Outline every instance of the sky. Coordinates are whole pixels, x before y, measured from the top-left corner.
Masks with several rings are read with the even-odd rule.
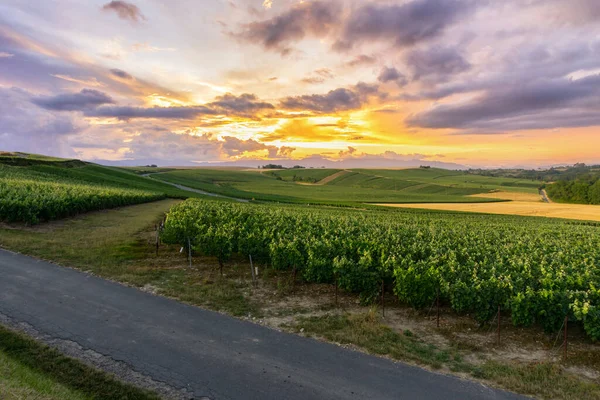
[[[133,165],[153,163],[161,165],[221,164],[253,166],[269,162],[287,165],[365,167],[389,167],[428,164],[447,167],[535,167],[577,163],[600,163],[600,0],[169,0],[108,1],[104,0],[2,0],[0,7],[0,150],[29,152],[108,163]]]

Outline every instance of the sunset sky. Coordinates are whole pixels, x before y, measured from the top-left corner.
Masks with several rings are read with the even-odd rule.
[[[125,1],[87,0],[1,0],[0,5],[0,150],[31,152],[96,161],[172,165],[224,162],[255,166],[258,160],[298,163],[309,166],[331,165],[391,167],[435,161],[474,167],[522,166],[535,167],[579,162],[600,163],[600,0],[303,0],[143,0]]]

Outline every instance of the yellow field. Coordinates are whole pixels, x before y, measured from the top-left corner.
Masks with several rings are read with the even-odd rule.
[[[543,200],[539,194],[530,193],[514,192],[510,192],[498,191],[500,192],[486,193],[472,195],[469,197],[488,198],[514,201],[525,202],[540,202]]]
[[[570,204],[548,203],[537,201],[508,201],[510,202],[486,203],[463,203],[451,204],[447,203],[417,204],[379,204],[377,205],[385,206],[406,208],[472,212],[481,213],[500,214],[559,218],[600,221],[600,206]]]

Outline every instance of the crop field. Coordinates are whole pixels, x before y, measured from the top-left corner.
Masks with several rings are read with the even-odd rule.
[[[164,194],[139,190],[80,183],[74,180],[62,179],[54,175],[8,167],[0,165],[0,219],[9,222],[19,222],[36,223],[43,221],[57,219],[84,212],[147,202],[165,198]]]
[[[514,324],[518,326],[540,325],[550,332],[559,330],[566,317],[582,324],[588,335],[595,340],[600,339],[600,226],[555,220],[459,214],[318,209],[284,206],[245,205],[188,200],[169,211],[162,237],[165,242],[189,246],[199,253],[217,257],[221,266],[235,253],[266,261],[275,269],[291,271],[308,282],[335,283],[343,290],[359,294],[364,302],[372,302],[380,292],[382,286],[391,288],[399,300],[416,308],[429,308],[438,298],[458,313],[469,313],[482,323],[494,318],[499,309],[510,314]]]
[[[228,196],[249,199],[294,203],[327,204],[385,203],[426,203],[445,202],[450,203],[493,202],[499,199],[472,197],[472,195],[486,193],[497,189],[534,194],[541,183],[537,181],[475,176],[460,172],[435,169],[379,170],[298,169],[254,171],[230,170],[195,169],[191,170],[180,170],[153,174],[153,178]]]
[[[559,203],[546,203],[539,201],[513,201],[509,202],[487,203],[466,203],[462,204],[456,203],[451,204],[447,203],[393,204],[378,204],[384,206],[408,209],[423,209],[443,211],[455,211],[476,213],[497,214],[527,216],[570,219],[596,221],[600,221],[600,206],[596,205],[567,204]]]
[[[86,212],[158,200],[167,197],[178,198],[199,197],[203,196],[190,192],[181,190],[162,182],[140,176],[126,170],[86,163],[76,160],[57,159],[40,156],[30,156],[20,153],[5,154],[0,157],[0,221],[11,222],[23,222],[32,224],[66,217]]]

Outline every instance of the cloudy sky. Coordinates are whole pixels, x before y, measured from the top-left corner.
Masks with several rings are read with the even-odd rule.
[[[368,166],[434,161],[472,166],[536,166],[580,162],[600,162],[600,0],[187,0],[80,1],[76,0],[2,0],[0,7],[0,150],[22,151],[95,160],[188,164],[192,162],[234,162],[251,165],[256,159],[314,164],[338,160]]]

